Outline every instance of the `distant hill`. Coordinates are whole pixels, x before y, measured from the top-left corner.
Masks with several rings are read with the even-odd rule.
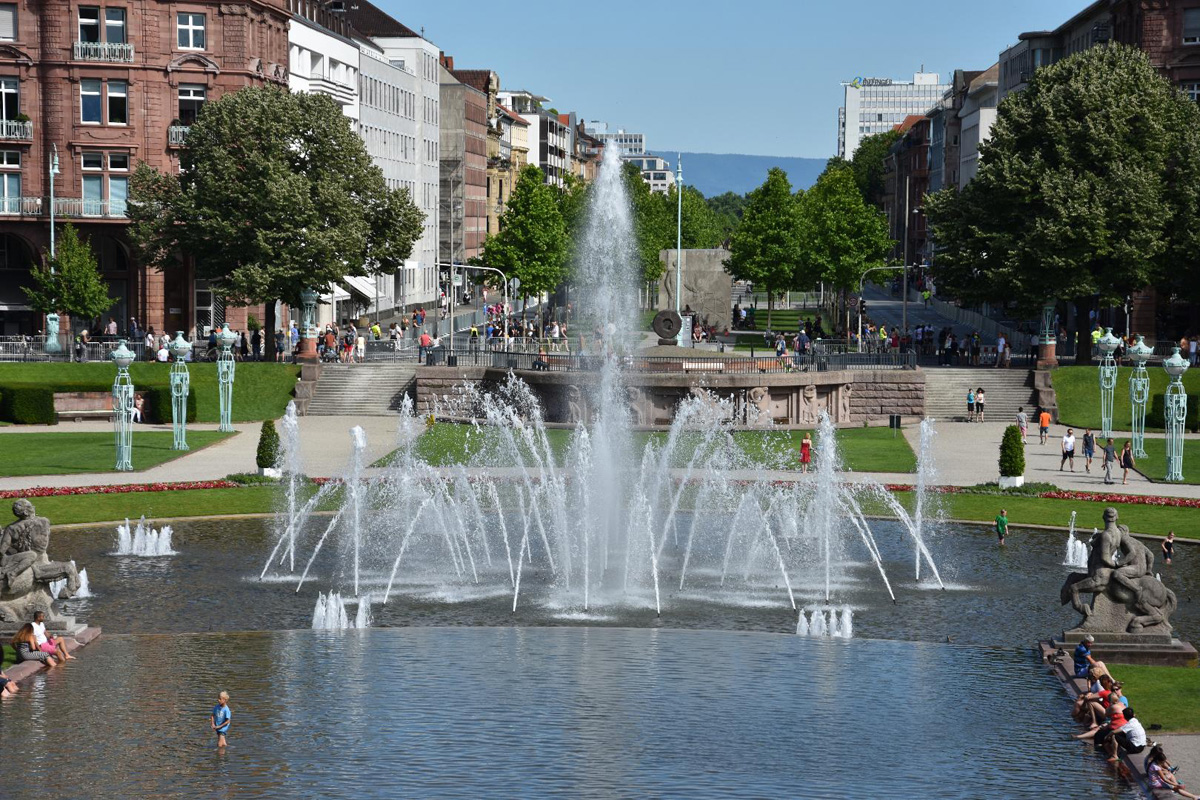
[[[778,166],[786,171],[794,188],[809,188],[826,166],[827,159],[810,158],[682,152],[685,184],[698,188],[708,198],[731,191],[737,194],[745,194],[762,184],[769,169]],[[663,148],[653,149],[653,153],[669,161],[674,169],[678,151]]]

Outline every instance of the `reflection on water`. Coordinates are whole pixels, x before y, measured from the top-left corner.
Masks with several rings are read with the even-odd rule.
[[[1028,655],[1011,651],[887,641],[820,641],[749,633],[599,628],[411,628],[331,633],[303,631],[177,636],[106,636],[88,648],[82,661],[35,679],[18,698],[4,702],[0,749],[10,773],[2,795],[16,799],[85,794],[90,797],[331,797],[796,797],[833,798],[918,797],[1128,797],[1101,769],[1087,748],[1071,740],[1066,697]],[[206,718],[220,688],[231,692],[234,715],[228,752],[219,755]],[[999,713],[1004,698],[1018,699],[1019,719]]]
[[[183,522],[175,528],[173,546],[178,554],[160,559],[110,556],[115,531],[109,528],[55,532],[53,546],[56,557],[73,559],[88,569],[95,598],[67,603],[68,610],[112,633],[283,630],[310,627],[317,593],[341,587],[333,573],[337,558],[319,559],[301,593],[295,593],[295,578],[271,574],[259,581],[262,560],[273,544],[265,520]],[[866,560],[849,564],[843,581],[834,588],[834,602],[854,607],[855,636],[994,645],[1021,648],[1073,624],[1076,615],[1058,604],[1059,588],[1069,569],[1062,566],[1065,533],[1019,532],[1001,549],[990,531],[979,526],[945,526],[932,545],[948,588],[911,580],[911,552],[898,532],[885,530],[892,522],[877,522],[881,555],[889,563],[898,602],[892,605],[871,565]],[[399,576],[389,604],[372,606],[372,625],[385,627],[410,626],[608,625],[794,632],[797,620],[782,582],[772,577],[736,592],[718,590],[719,571],[690,571],[687,587],[664,586],[662,618],[656,617],[651,593],[638,608],[603,607],[584,615],[579,608],[556,606],[552,593],[537,591],[538,575],[530,569],[524,579],[531,587],[513,614],[508,568],[498,562],[492,570],[480,567],[480,582],[448,585],[413,573]],[[1180,605],[1172,620],[1185,637],[1200,631],[1200,581],[1188,549],[1173,565],[1156,565],[1165,583],[1177,593]],[[823,582],[798,574],[792,579],[799,606],[823,600]],[[386,570],[364,570],[365,590],[381,592],[388,578]]]

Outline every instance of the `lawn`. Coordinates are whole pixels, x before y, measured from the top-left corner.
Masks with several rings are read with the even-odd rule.
[[[770,329],[776,331],[795,332],[799,329],[802,320],[814,321],[818,313],[813,310],[785,309],[774,309],[770,314]],[[754,325],[749,329],[763,331],[768,329],[768,311],[765,304],[755,309]]]
[[[1138,459],[1136,463],[1138,471],[1155,481],[1164,481],[1166,473],[1166,440],[1159,438],[1148,438],[1144,440],[1147,457]],[[1183,460],[1184,484],[1200,484],[1200,439],[1185,439]]]
[[[905,437],[883,428],[847,428],[838,431],[837,435],[847,469],[860,472],[915,472],[915,456]],[[420,437],[416,447],[418,455],[430,464],[445,466],[475,461],[492,440],[486,429],[478,429],[471,425],[447,423],[437,423]],[[804,431],[775,431],[738,431],[733,434],[734,440],[752,461],[774,468],[795,468]],[[560,462],[569,448],[573,431],[565,429],[549,429],[546,433],[551,450]],[[700,443],[700,435],[685,433],[676,451],[675,467],[686,467]],[[665,432],[634,433],[634,446],[640,451],[649,440],[660,446],[668,439]],[[385,466],[394,456],[389,455],[377,462],[375,466]]]
[[[293,393],[299,370],[297,365],[260,362],[241,362],[236,367],[232,416],[234,422],[274,419],[282,416]],[[116,371],[110,363],[0,363],[0,385],[49,387],[64,391],[110,391]],[[194,363],[189,366],[192,392],[196,395],[197,422],[219,422],[218,382],[215,363]],[[131,376],[136,387],[169,387],[169,364],[138,362],[130,366]]]
[[[6,455],[0,462],[0,477],[74,474],[112,471],[115,461],[114,434],[106,433],[4,433],[0,441]],[[139,431],[134,427],[132,460],[135,470],[144,470],[185,455],[189,452],[172,450],[173,433],[164,431]],[[190,430],[187,437],[189,446],[193,451],[236,434],[207,430]]]
[[[170,491],[58,496],[35,498],[33,502],[39,515],[49,518],[53,524],[70,524],[135,519],[143,515],[148,518],[197,517],[236,514],[267,513],[275,510],[279,489],[275,486],[250,486],[241,488],[176,490]]]
[[[1120,522],[1129,526],[1134,533],[1165,535],[1168,530],[1174,530],[1178,537],[1200,539],[1200,514],[1193,508],[1054,499],[1046,498],[973,494],[950,494],[938,498],[949,518],[992,522],[1000,509],[1005,507],[1011,525],[1034,524],[1066,527],[1072,510],[1077,511],[1080,529],[1099,525],[1104,509],[1109,506],[1117,507]],[[913,497],[911,493],[901,498],[909,506]]]
[[[1145,727],[1161,724],[1163,733],[1200,733],[1200,668],[1130,665],[1109,663],[1112,672],[1124,685],[1124,692],[1130,699],[1131,706]]]
[[[1097,431],[1101,426],[1098,367],[1061,367],[1053,371],[1052,376],[1058,407],[1058,416],[1061,424],[1082,428],[1090,427]],[[1129,430],[1132,426],[1128,382],[1133,368],[1121,367],[1118,371],[1118,377],[1114,392],[1113,424],[1117,430]],[[1156,396],[1164,394],[1169,378],[1160,367],[1149,367],[1150,399],[1148,403],[1147,430],[1162,431],[1161,425],[1156,426],[1150,412]],[[1200,370],[1190,370],[1184,377],[1183,384],[1188,395],[1200,395]],[[1196,412],[1189,411],[1189,418]]]

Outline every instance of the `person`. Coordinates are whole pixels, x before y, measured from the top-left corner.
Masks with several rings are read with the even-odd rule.
[[[285,339],[284,334],[281,328],[277,328],[276,332],[274,336],[275,342],[274,362],[282,362],[284,359],[283,355],[285,346]]]
[[[1002,509],[995,519],[995,528],[1000,545],[1005,545],[1005,540],[1008,523],[1008,519],[1006,515],[1006,509]]]
[[[114,318],[110,317],[105,329],[105,335],[115,337],[117,334],[118,327]]]
[[[1108,706],[1106,713],[1106,720],[1092,727],[1083,733],[1074,735],[1075,739],[1084,740],[1091,739],[1096,750],[1105,750],[1110,737],[1127,724],[1124,715],[1125,706],[1118,704],[1113,704]]]
[[[1114,464],[1118,461],[1113,438],[1108,438],[1104,449],[1104,453],[1102,465],[1104,469],[1104,483],[1110,485],[1114,483],[1112,476],[1112,471]]]
[[[1127,484],[1129,471],[1135,467],[1135,461],[1131,447],[1131,443],[1126,440],[1121,455],[1121,465],[1123,469],[1123,485]]]
[[[1175,775],[1175,769],[1167,760],[1161,745],[1154,744],[1144,762],[1147,778],[1151,789],[1168,789],[1182,797],[1191,800],[1200,800],[1200,796],[1187,792],[1185,785],[1179,782]]]
[[[371,334],[374,341],[378,341],[382,339],[382,333],[381,328],[377,320],[371,325],[369,329]]]
[[[254,362],[260,360],[262,337],[261,330],[256,327],[252,332],[250,337],[251,351],[251,358]]]
[[[1105,717],[1105,706],[1101,700],[1101,692],[1107,692],[1111,690],[1113,683],[1111,676],[1103,673],[1095,667],[1090,667],[1088,671],[1089,691],[1081,693],[1077,696],[1072,709],[1072,717],[1076,720],[1086,724],[1089,728],[1094,727]]]
[[[1072,473],[1074,470],[1074,462],[1076,439],[1073,433],[1073,429],[1069,428],[1066,434],[1061,441],[1061,450],[1062,456],[1060,464],[1060,470],[1061,472],[1069,461]]]
[[[217,747],[222,748],[227,745],[227,736],[231,723],[231,710],[228,704],[229,696],[226,691],[221,691],[218,696],[217,705],[213,707],[210,724],[217,736]]]
[[[968,421],[974,421],[974,416],[976,399],[975,390],[971,388],[968,388],[967,399],[967,403]]]
[[[1147,745],[1147,741],[1145,729],[1135,717],[1134,711],[1130,708],[1126,707],[1122,713],[1126,723],[1117,730],[1105,743],[1109,761],[1117,761],[1120,749],[1131,755],[1141,753]]]
[[[981,423],[985,421],[985,415],[984,417],[986,399],[983,387],[979,387],[976,391],[975,396],[975,401],[976,421]]]
[[[1074,677],[1079,678],[1086,678],[1090,669],[1094,668],[1103,674],[1109,674],[1104,664],[1093,657],[1091,650],[1091,645],[1095,640],[1093,634],[1085,634],[1075,649],[1073,655]]]
[[[1049,429],[1051,422],[1051,415],[1047,410],[1042,409],[1039,414],[1040,444],[1045,445],[1047,442]]]
[[[1016,417],[1016,421],[1018,426],[1023,444],[1027,444],[1027,438],[1028,416],[1024,411],[1023,407],[1019,407]]]
[[[432,339],[427,331],[422,331],[418,341],[419,346],[418,359],[418,363],[428,362],[428,353],[432,345]]]
[[[800,460],[802,473],[807,473],[812,459],[812,443],[811,433],[806,432],[801,442],[800,451]]]
[[[1083,449],[1083,455],[1085,462],[1085,471],[1090,473],[1090,466],[1094,457],[1095,445],[1095,436],[1090,428],[1087,428],[1083,437],[1082,445]]]
[[[42,663],[49,667],[57,666],[58,662],[52,655],[43,651],[38,647],[32,624],[26,622],[12,638],[11,643],[16,653],[16,662],[20,663],[28,661],[33,661]]]
[[[997,339],[997,354],[995,366],[997,368],[1005,366],[1006,358],[1006,340],[1002,332]]]
[[[38,646],[41,651],[55,657],[60,661],[75,660],[75,657],[68,654],[63,639],[57,636],[48,636],[46,632],[45,615],[44,611],[36,611],[32,625],[35,639]]]
[[[1175,535],[1173,531],[1169,531],[1166,537],[1161,544],[1161,548],[1163,555],[1163,562],[1166,564],[1171,564],[1173,557],[1173,551]]]
[[[157,362],[162,363],[168,362],[169,358],[169,352],[165,344],[160,344],[155,356]]]
[[[2,671],[0,671],[0,697],[10,697],[16,694],[19,690],[18,684],[10,678]]]

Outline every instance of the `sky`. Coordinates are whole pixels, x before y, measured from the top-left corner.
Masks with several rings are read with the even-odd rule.
[[[550,106],[646,134],[649,149],[825,158],[835,154],[837,111],[842,102],[842,83],[860,75],[908,80],[923,66],[946,77],[956,68],[986,70],[1021,32],[1056,28],[1087,5],[1088,0],[924,0],[918,3],[889,0],[642,0],[638,2],[580,3],[569,0],[522,0],[516,3],[474,0],[374,0],[380,7],[454,57],[456,68],[491,69],[499,74],[502,88],[523,88],[551,98]]]

